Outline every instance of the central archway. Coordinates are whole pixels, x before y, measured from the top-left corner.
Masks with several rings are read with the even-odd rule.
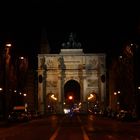
[[[67,82],[66,83],[64,86],[64,99],[66,103],[67,101],[67,104],[69,100],[72,100],[68,97],[71,97],[74,104],[75,103],[79,103],[80,101],[80,85],[77,81],[73,80],[70,80]]]

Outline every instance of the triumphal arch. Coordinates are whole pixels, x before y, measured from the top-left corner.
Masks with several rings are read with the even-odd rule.
[[[44,114],[52,112],[53,113],[63,113],[65,108],[76,107],[74,108],[79,108],[81,112],[87,112],[91,108],[101,108],[105,107],[106,103],[106,79],[105,81],[106,73],[106,55],[103,53],[90,53],[86,54],[84,53],[80,43],[75,41],[71,33],[68,42],[62,44],[62,48],[59,54],[38,54],[38,111]]]

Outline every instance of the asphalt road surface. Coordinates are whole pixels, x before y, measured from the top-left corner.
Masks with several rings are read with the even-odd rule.
[[[140,122],[122,122],[115,120],[107,118],[100,117],[93,115],[75,115],[71,117],[72,116],[64,115],[52,115],[41,119],[33,120],[28,122],[16,124],[11,125],[7,127],[0,127],[0,140],[140,140]]]

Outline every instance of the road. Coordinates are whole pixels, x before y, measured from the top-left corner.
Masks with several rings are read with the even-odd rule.
[[[140,140],[140,123],[138,122],[122,122],[115,120],[107,118],[99,117],[92,115],[76,115],[72,117],[64,115],[53,115],[45,118],[34,120],[27,122],[9,126],[7,127],[0,127],[0,140],[125,140],[123,139],[132,140]]]

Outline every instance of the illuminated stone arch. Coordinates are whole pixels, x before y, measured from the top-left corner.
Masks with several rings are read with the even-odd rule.
[[[39,54],[38,57],[39,64],[38,65],[38,75],[40,78],[38,82],[38,110],[43,114],[45,114],[46,105],[48,101],[46,97],[49,93],[51,91],[57,95],[58,99],[57,103],[58,113],[63,113],[64,105],[65,100],[68,93],[73,92],[76,98],[75,102],[80,102],[82,110],[85,112],[88,110],[87,105],[88,101],[87,98],[91,93],[92,95],[94,90],[94,95],[96,96],[96,100],[91,100],[91,104],[97,103],[94,101],[99,101],[99,104],[103,104],[103,108],[106,104],[106,80],[104,80],[105,77],[101,78],[105,73],[105,54],[84,54],[82,49],[61,49],[61,52],[58,54]],[[40,67],[41,65],[40,58],[41,58],[43,57],[45,58],[46,66],[47,69]],[[61,59],[62,57],[61,61],[58,61],[60,57]],[[74,88],[70,85],[73,84]]]

